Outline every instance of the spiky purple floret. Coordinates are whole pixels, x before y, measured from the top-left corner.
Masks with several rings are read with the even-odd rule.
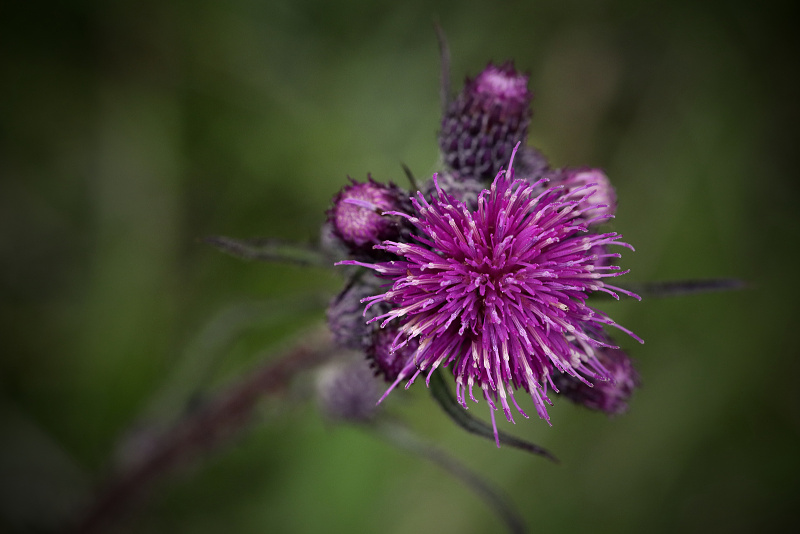
[[[471,211],[439,187],[430,202],[420,193],[413,200],[413,215],[397,213],[414,226],[416,243],[386,241],[376,247],[398,256],[399,260],[369,264],[352,260],[340,263],[368,267],[393,283],[387,292],[365,299],[368,307],[388,302],[394,308],[372,320],[384,326],[395,321],[401,321],[392,348],[399,351],[414,339],[420,345],[393,385],[409,378],[407,388],[420,373],[448,366],[455,377],[458,401],[466,408],[466,396],[477,402],[473,390],[477,385],[490,406],[493,423],[498,401],[507,419],[513,422],[509,400],[524,417],[528,417],[514,400],[514,390],[522,389],[529,393],[539,416],[549,421],[546,407],[548,386],[555,388],[551,376],[556,370],[584,382],[605,377],[594,355],[597,347],[611,347],[599,333],[603,325],[614,326],[634,336],[603,313],[588,306],[585,299],[593,292],[606,292],[618,299],[617,292],[637,296],[604,282],[607,278],[624,274],[617,266],[597,266],[596,247],[618,245],[630,248],[617,233],[589,234],[586,229],[584,213],[596,206],[583,202],[588,192],[565,195],[560,185],[537,194],[539,185],[512,179],[513,171],[499,172],[489,189],[480,194],[477,210]]]

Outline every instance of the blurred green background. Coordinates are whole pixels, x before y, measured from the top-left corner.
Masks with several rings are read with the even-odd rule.
[[[621,339],[638,363],[643,382],[627,415],[611,420],[561,401],[551,410],[553,428],[536,419],[501,427],[550,448],[563,462],[556,466],[454,429],[420,385],[390,399],[388,409],[505,490],[535,532],[773,532],[798,522],[800,399],[796,324],[798,245],[796,32],[787,2],[634,1],[486,2],[429,1],[328,3],[311,0],[233,0],[226,2],[6,2],[0,9],[0,330],[0,531],[42,532],[63,524],[88,502],[93,489],[151,430],[269,358],[323,319],[324,302],[342,283],[333,271],[241,262],[196,241],[204,235],[268,236],[313,243],[331,196],[351,177],[403,181],[401,161],[422,177],[436,170],[439,64],[433,21],[439,20],[450,40],[454,89],[492,60],[514,59],[518,68],[529,71],[536,96],[530,140],[556,164],[604,167],[617,189],[620,207],[614,225],[636,249],[621,260],[637,281],[723,276],[744,277],[751,287],[741,292],[607,305],[614,318],[647,340],[645,346]],[[266,400],[248,430],[158,482],[144,501],[116,525],[124,532],[404,532],[469,533],[498,532],[502,524],[472,493],[431,465],[386,444],[362,429],[326,424],[307,397],[312,378],[306,377],[283,398]],[[484,403],[472,411],[486,417]]]

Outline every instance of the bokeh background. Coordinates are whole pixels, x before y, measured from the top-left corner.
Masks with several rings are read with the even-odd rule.
[[[145,445],[149,435],[291,344],[323,320],[324,303],[342,283],[333,270],[240,262],[197,241],[202,235],[269,236],[313,244],[331,196],[351,177],[403,181],[401,161],[422,177],[436,170],[440,66],[433,24],[438,19],[450,40],[454,89],[492,60],[514,59],[518,68],[529,71],[536,98],[530,140],[556,164],[604,167],[617,189],[620,207],[614,225],[637,249],[622,259],[636,281],[725,276],[744,278],[750,286],[741,292],[609,304],[604,308],[647,341],[620,340],[638,362],[643,382],[627,415],[611,420],[561,401],[551,410],[553,427],[534,419],[503,428],[552,449],[563,463],[555,465],[465,434],[447,420],[420,385],[388,402],[391,413],[502,488],[535,532],[765,532],[797,524],[800,405],[796,332],[798,240],[796,31],[788,2],[637,1],[486,2],[427,1],[331,3],[311,0],[232,0],[225,2],[6,2],[0,12],[0,532],[48,532],[72,521],[99,483]],[[430,464],[382,441],[365,429],[327,424],[309,398],[313,377],[305,375],[283,396],[264,400],[246,430],[159,480],[142,501],[114,525],[121,532],[404,532],[469,533],[498,532],[502,524],[471,492]]]

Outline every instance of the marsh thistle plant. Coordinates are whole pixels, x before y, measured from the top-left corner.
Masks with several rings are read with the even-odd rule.
[[[416,191],[402,192],[398,186],[354,182],[336,195],[328,217],[349,256],[336,264],[368,270],[332,302],[327,318],[335,337],[348,346],[363,349],[376,371],[390,383],[381,401],[400,383],[410,386],[422,374],[427,384],[438,368],[453,376],[457,402],[466,409],[469,401],[485,400],[489,407],[495,439],[500,444],[494,411],[501,410],[507,420],[514,423],[514,414],[528,416],[517,394],[524,391],[539,418],[550,421],[547,408],[555,392],[587,407],[610,413],[621,412],[639,379],[628,357],[612,340],[606,329],[617,329],[640,341],[637,336],[588,303],[594,294],[639,296],[613,283],[613,279],[628,272],[615,265],[622,249],[634,250],[618,233],[601,231],[615,213],[617,199],[608,177],[599,168],[553,169],[535,148],[524,146],[532,111],[528,79],[510,64],[490,65],[474,79],[468,79],[462,92],[446,107],[439,139],[444,168]]]

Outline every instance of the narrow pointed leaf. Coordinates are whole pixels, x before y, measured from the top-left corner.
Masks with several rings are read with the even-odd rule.
[[[407,165],[403,163],[400,163],[406,176],[409,181],[411,187],[412,193],[420,190],[419,186],[417,181],[413,173]]]
[[[243,240],[220,236],[210,236],[202,238],[203,242],[211,245],[223,252],[241,259],[269,262],[279,262],[307,266],[329,266],[332,262],[324,253],[313,247],[290,243],[270,238],[259,238]]]
[[[744,281],[732,278],[714,278],[710,279],[681,280],[675,281],[638,283],[616,284],[621,288],[635,293],[642,297],[655,298],[663,298],[743,289],[747,286]],[[591,298],[608,299],[611,295],[600,293],[594,293]]]

